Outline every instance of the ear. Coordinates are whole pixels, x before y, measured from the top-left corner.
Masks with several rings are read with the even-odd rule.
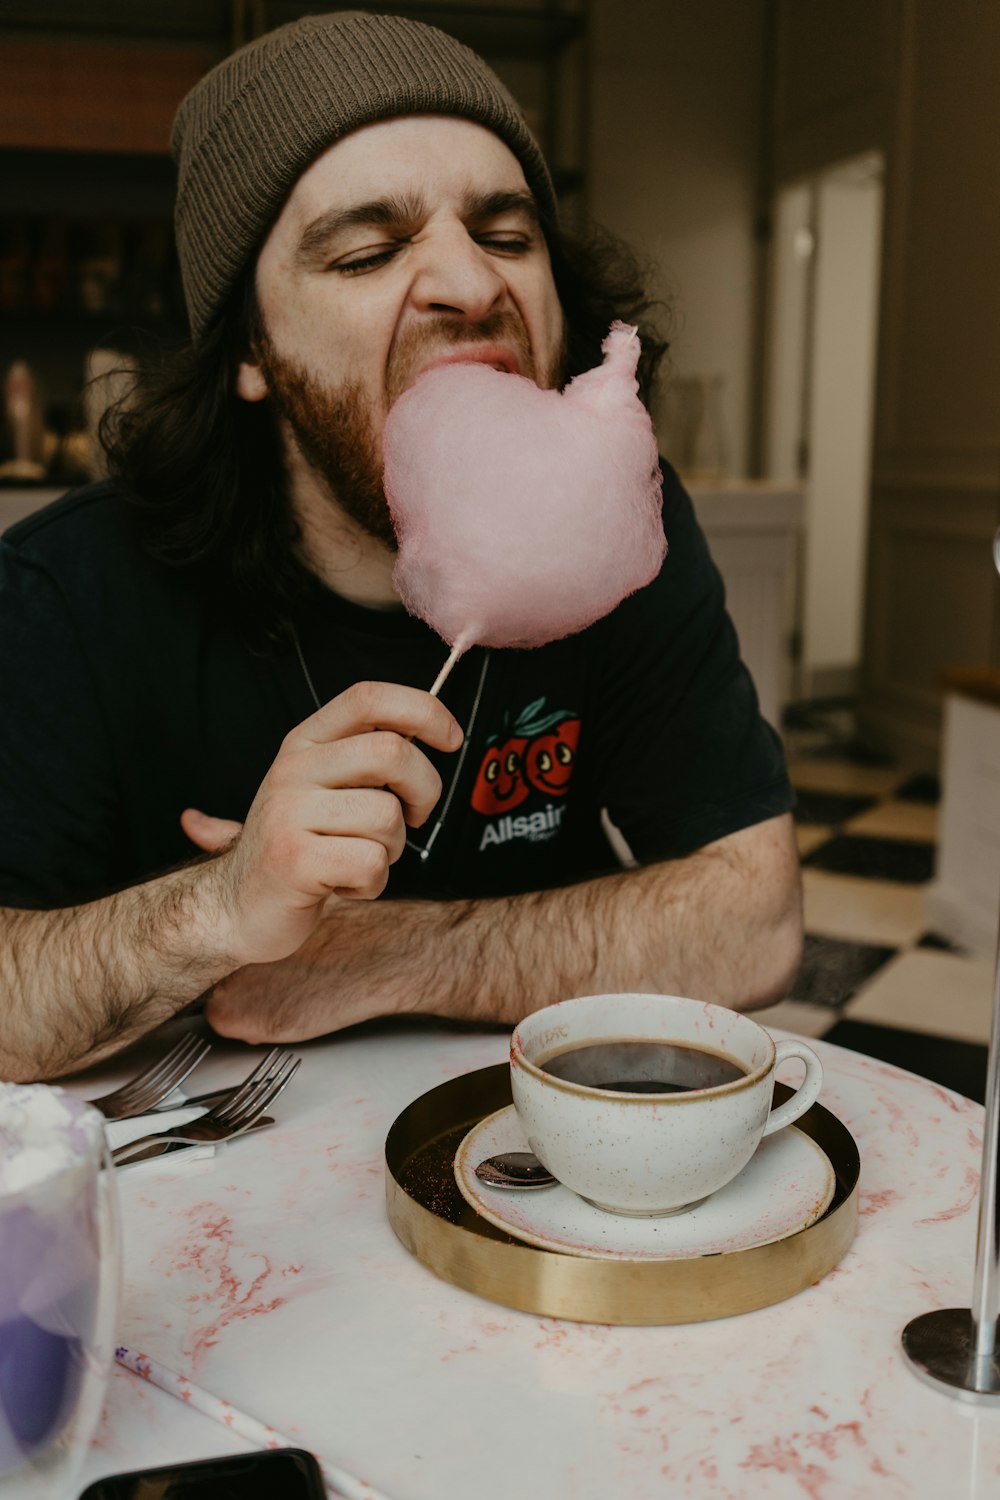
[[[249,402],[258,402],[267,398],[269,391],[262,369],[255,359],[249,359],[241,362],[237,369],[236,391],[240,398]]]

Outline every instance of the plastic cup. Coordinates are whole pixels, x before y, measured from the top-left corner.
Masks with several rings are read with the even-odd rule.
[[[121,1280],[120,1230],[115,1182],[108,1158],[103,1118],[98,1111],[60,1088],[0,1083],[0,1500],[63,1500],[72,1493],[99,1417],[112,1358]]]

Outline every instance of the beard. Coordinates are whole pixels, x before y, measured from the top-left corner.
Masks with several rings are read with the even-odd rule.
[[[337,504],[363,531],[395,553],[397,542],[384,489],[380,431],[376,427],[371,401],[358,381],[346,381],[336,388],[328,387],[302,366],[278,353],[265,329],[255,349],[275,410],[283,418],[302,457],[331,493]],[[386,373],[386,410],[412,384],[427,363],[450,346],[502,342],[516,350],[521,374],[537,380],[535,363],[524,324],[510,312],[497,312],[472,325],[444,319],[423,326],[390,351]],[[564,343],[538,383],[549,389],[561,384],[565,365]]]
[[[335,498],[341,509],[369,535],[395,552],[397,544],[382,481],[381,447],[360,382],[349,382],[331,390],[302,367],[278,354],[266,336],[257,348],[258,358],[275,410],[283,418],[302,457]]]

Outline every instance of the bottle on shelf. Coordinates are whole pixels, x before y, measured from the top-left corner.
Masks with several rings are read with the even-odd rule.
[[[84,222],[77,227],[76,268],[78,309],[88,315],[96,316],[109,314],[116,317],[122,310],[122,275],[123,265],[121,225],[113,220]]]
[[[28,305],[32,311],[45,314],[61,311],[66,307],[69,297],[70,269],[68,224],[63,218],[47,217],[37,223],[34,248],[29,269]]]
[[[3,482],[36,483],[45,477],[44,440],[40,396],[36,380],[26,361],[16,359],[7,371],[3,389],[6,457],[0,464],[0,478]]]

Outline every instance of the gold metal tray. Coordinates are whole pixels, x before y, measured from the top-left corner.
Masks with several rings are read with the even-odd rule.
[[[817,1103],[795,1123],[824,1149],[836,1173],[836,1189],[829,1208],[816,1223],[782,1240],[736,1252],[660,1261],[590,1259],[530,1246],[502,1232],[478,1216],[460,1194],[452,1172],[455,1153],[466,1132],[480,1120],[512,1103],[508,1064],[500,1064],[472,1072],[438,1086],[416,1099],[396,1118],[385,1143],[388,1220],[404,1246],[439,1277],[487,1299],[526,1312],[577,1321],[624,1325],[649,1325],[694,1322],[734,1315],[782,1301],[817,1281],[840,1262],[856,1232],[860,1158],[848,1128]],[[777,1083],[774,1096],[779,1101],[791,1091]]]

